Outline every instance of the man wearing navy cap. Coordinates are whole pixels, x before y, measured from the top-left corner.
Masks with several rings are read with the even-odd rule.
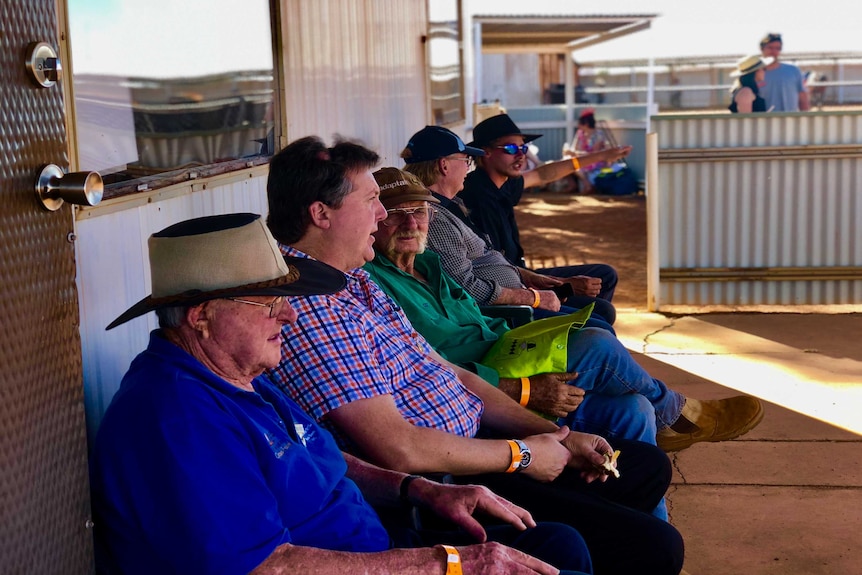
[[[571,297],[574,290],[566,281],[574,283],[573,274],[559,273],[565,280],[538,274],[512,262],[500,248],[500,236],[482,226],[482,217],[487,207],[477,209],[463,204],[460,194],[474,157],[487,158],[485,150],[463,143],[459,137],[445,128],[428,125],[411,137],[401,155],[406,164],[404,170],[414,174],[432,191],[441,204],[440,216],[433,221],[429,230],[428,247],[440,255],[445,270],[481,305],[531,305],[535,310],[534,317],[541,318],[561,311],[569,313],[594,301],[596,305],[590,325],[610,330],[615,317],[615,310],[608,300],[597,300],[591,297],[577,299]],[[611,293],[616,283],[616,272],[608,266],[602,266],[608,269],[606,285]],[[560,299],[567,298],[571,307],[561,307]],[[561,163],[569,165],[565,174],[571,173],[571,159]],[[536,170],[544,173],[549,169],[544,166]],[[512,223],[515,214],[509,204]],[[489,201],[495,204],[499,201],[496,196]],[[521,135],[532,140],[535,135]],[[522,154],[516,157],[523,162]],[[468,216],[468,206],[473,210]]]

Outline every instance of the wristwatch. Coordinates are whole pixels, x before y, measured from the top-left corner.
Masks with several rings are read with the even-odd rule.
[[[515,439],[507,441],[510,447],[512,454],[512,458],[510,466],[506,471],[508,473],[523,471],[531,464],[532,459],[532,455],[530,450],[526,443],[520,440]]]
[[[515,442],[518,446],[520,450],[520,461],[518,471],[522,471],[526,469],[530,465],[532,460],[532,456],[531,451],[525,442],[516,439]]]

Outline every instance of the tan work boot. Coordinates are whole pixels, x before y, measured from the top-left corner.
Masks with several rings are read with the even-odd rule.
[[[749,396],[737,396],[719,400],[699,400],[687,398],[679,418],[675,423],[657,433],[657,445],[666,452],[682,450],[700,441],[715,442],[733,439],[746,433],[758,425],[763,417],[763,407],[759,399]]]

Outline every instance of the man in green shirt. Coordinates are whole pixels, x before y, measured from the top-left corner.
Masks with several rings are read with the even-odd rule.
[[[656,443],[667,450],[679,450],[701,441],[721,441],[736,438],[756,426],[762,418],[763,408],[756,398],[744,396],[704,401],[686,398],[652,377],[636,363],[615,337],[605,330],[588,328],[570,332],[566,348],[568,373],[532,374],[525,383],[519,378],[500,378],[495,371],[481,364],[484,356],[508,328],[502,320],[484,317],[473,299],[443,271],[438,255],[425,251],[428,227],[437,201],[414,175],[394,168],[383,168],[374,174],[380,189],[380,199],[388,213],[375,234],[375,259],[364,267],[375,281],[401,306],[415,328],[447,359],[473,369],[485,379],[532,409],[565,419],[566,424],[577,430]],[[525,384],[530,389],[525,402],[523,393]]]

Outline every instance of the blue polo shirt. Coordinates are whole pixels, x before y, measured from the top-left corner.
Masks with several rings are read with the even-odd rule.
[[[110,573],[186,573],[238,574],[252,571],[283,543],[338,550],[370,552],[388,549],[391,542],[378,517],[353,482],[345,477],[346,464],[332,437],[262,376],[253,381],[256,392],[243,391],[225,381],[154,331],[147,349],[134,360],[101,424],[91,461],[91,483],[98,563]]]

